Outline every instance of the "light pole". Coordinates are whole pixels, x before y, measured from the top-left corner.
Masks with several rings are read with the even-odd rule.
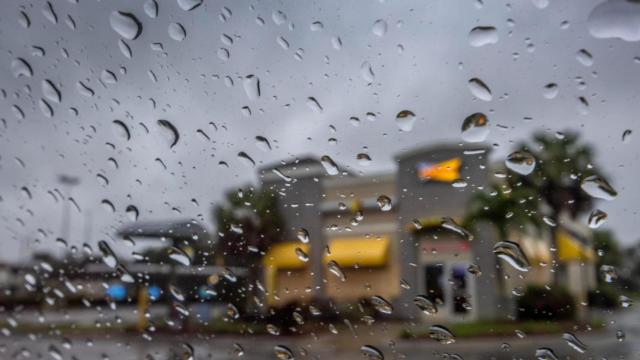
[[[58,176],[58,181],[65,187],[66,197],[63,192],[63,208],[61,228],[60,237],[68,243],[70,234],[70,209],[69,200],[73,186],[77,185],[80,182],[78,177],[62,174]]]

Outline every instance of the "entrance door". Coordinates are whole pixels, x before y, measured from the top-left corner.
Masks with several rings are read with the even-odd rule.
[[[463,263],[445,262],[437,264],[428,264],[423,267],[423,278],[424,294],[433,302],[437,304],[440,315],[447,318],[447,320],[455,320],[468,319],[474,317],[473,304],[473,299],[471,295],[475,293],[473,278],[466,270],[467,265]]]

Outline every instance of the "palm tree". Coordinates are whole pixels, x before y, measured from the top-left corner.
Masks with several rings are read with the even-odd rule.
[[[218,205],[213,212],[218,231],[217,254],[223,257],[226,264],[249,266],[258,266],[253,262],[268,250],[272,243],[279,241],[282,236],[282,219],[277,209],[277,198],[274,193],[267,190],[254,190],[252,187],[235,191],[228,192],[226,196],[226,204]]]
[[[494,183],[489,186],[488,192],[478,192],[471,202],[469,211],[464,222],[473,228],[476,222],[482,221],[486,221],[494,225],[498,234],[499,239],[503,241],[508,239],[508,231],[513,228],[524,229],[531,225],[538,230],[542,226],[542,221],[537,215],[539,204],[539,199],[533,189],[529,188],[517,188],[513,189],[506,183],[500,184]]]
[[[528,224],[537,229],[543,229],[543,221],[554,226],[548,226],[552,241],[552,246],[556,247],[556,233],[561,214],[565,213],[573,219],[592,208],[592,198],[582,190],[580,182],[586,177],[597,174],[593,161],[593,153],[590,146],[580,143],[578,133],[569,132],[555,137],[543,132],[534,135],[532,144],[526,143],[519,144],[517,150],[531,153],[536,158],[536,166],[533,172],[527,175],[522,175],[508,169],[504,183],[495,183],[491,185],[492,192],[478,194],[473,200],[468,217],[470,224],[479,220],[485,220],[494,224],[502,240],[506,239],[509,229],[517,228],[524,229]],[[559,280],[554,276],[554,283]]]
[[[266,189],[256,190],[250,187],[236,191],[228,192],[226,196],[226,204],[218,205],[214,210],[214,216],[218,232],[218,239],[216,245],[216,256],[224,261],[225,265],[248,267],[249,290],[254,296],[258,296],[257,289],[262,267],[260,260],[273,243],[281,241],[283,232],[283,221],[277,205],[277,199],[276,194]],[[248,303],[249,308],[253,308],[252,301]]]
[[[546,133],[539,133],[534,136],[534,144],[523,143],[519,146],[519,150],[527,151],[535,157],[537,162],[535,170],[525,177],[509,170],[508,182],[512,187],[529,188],[538,193],[541,201],[550,207],[549,217],[557,223],[562,212],[566,211],[571,218],[575,218],[582,213],[590,210],[592,206],[592,198],[580,188],[580,180],[588,176],[597,174],[593,161],[593,153],[590,146],[580,142],[578,133],[569,132],[559,136],[552,136]]]

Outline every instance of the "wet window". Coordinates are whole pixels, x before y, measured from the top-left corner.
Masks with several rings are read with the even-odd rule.
[[[0,15],[0,358],[7,359],[412,359],[629,359],[637,357],[638,311],[634,303],[640,292],[637,179],[640,172],[636,114],[640,113],[640,2],[635,0],[231,1],[195,0],[6,0]]]

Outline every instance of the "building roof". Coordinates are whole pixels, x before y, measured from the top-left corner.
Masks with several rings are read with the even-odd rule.
[[[439,151],[456,151],[460,152],[469,151],[476,151],[474,150],[482,151],[486,154],[490,153],[491,147],[484,143],[479,143],[475,145],[467,144],[453,144],[450,142],[445,143],[441,143],[431,144],[419,147],[416,147],[406,151],[398,153],[393,158],[397,160],[401,160],[412,156],[430,152]]]
[[[117,232],[119,236],[128,236],[154,238],[166,238],[190,240],[204,240],[208,239],[209,235],[207,231],[200,223],[192,219],[191,220],[173,221],[157,221],[135,222],[121,227]]]

